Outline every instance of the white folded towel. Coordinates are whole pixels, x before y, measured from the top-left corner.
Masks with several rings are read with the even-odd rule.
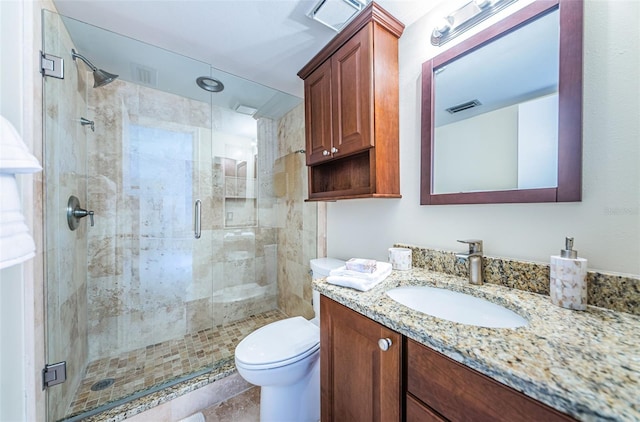
[[[35,256],[35,245],[21,211],[20,199],[14,174],[0,174],[0,211],[0,270],[25,261]]]
[[[379,275],[383,273],[389,274],[392,268],[392,263],[386,262],[376,261],[376,270],[371,273],[360,272],[360,271],[347,270],[345,265],[337,268],[330,271],[330,276],[342,276],[353,277],[366,280],[370,280],[379,278]]]
[[[326,279],[328,283],[351,288],[362,291],[367,291],[374,287],[391,274],[392,266],[389,262],[382,262],[378,261],[376,265],[376,270],[372,273],[363,273],[355,271],[346,270],[344,266],[338,268],[331,271],[329,277]]]
[[[6,118],[0,115],[0,173],[16,174],[17,173],[33,173],[43,170],[38,161],[29,151],[16,130]]]

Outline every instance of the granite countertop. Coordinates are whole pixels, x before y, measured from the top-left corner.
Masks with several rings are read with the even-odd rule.
[[[553,305],[547,296],[490,284],[479,286],[470,285],[466,279],[417,268],[407,271],[393,271],[388,278],[371,290],[364,292],[329,284],[324,279],[314,280],[314,289],[326,296],[388,327],[529,396],[581,420],[589,421],[604,420],[640,421],[640,316],[589,306],[586,311],[573,311]],[[415,311],[396,302],[383,293],[396,286],[423,285],[441,287],[477,296],[511,309],[528,320],[529,326],[512,329],[483,328],[451,322]]]

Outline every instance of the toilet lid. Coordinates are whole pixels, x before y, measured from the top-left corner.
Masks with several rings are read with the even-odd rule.
[[[278,363],[287,364],[302,358],[319,348],[319,327],[302,317],[293,317],[266,325],[250,334],[239,343],[235,351],[236,361],[245,365],[274,366]]]

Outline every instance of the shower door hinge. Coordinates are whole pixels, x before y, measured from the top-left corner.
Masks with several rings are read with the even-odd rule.
[[[64,79],[64,60],[60,57],[59,57],[41,52],[41,73],[45,76],[50,76],[61,79]]]
[[[42,370],[43,390],[48,387],[60,384],[66,381],[66,361],[65,361],[54,364],[46,364],[44,369]]]

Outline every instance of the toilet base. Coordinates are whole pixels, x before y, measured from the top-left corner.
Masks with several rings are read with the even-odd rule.
[[[260,422],[317,422],[320,418],[320,382],[319,359],[316,359],[313,367],[306,376],[294,384],[283,386],[261,386],[260,411]]]

